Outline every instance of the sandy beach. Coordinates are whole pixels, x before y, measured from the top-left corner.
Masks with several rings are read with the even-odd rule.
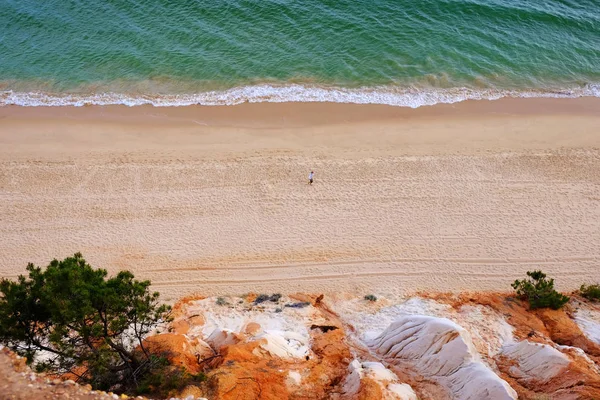
[[[342,292],[400,294],[418,291],[509,290],[511,281],[538,267],[556,279],[558,289],[572,290],[584,283],[600,282],[600,99],[512,99],[463,103],[411,109],[372,105],[314,104],[246,104],[237,106],[168,108],[111,106],[69,107],[0,107],[0,276],[13,278],[24,271],[28,261],[41,265],[80,251],[92,265],[114,272],[128,268],[140,278],[149,279],[168,302],[190,293],[237,294],[248,292]],[[305,178],[314,169],[316,182],[310,187]]]

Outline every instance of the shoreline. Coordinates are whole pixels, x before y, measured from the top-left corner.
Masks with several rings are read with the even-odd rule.
[[[456,104],[444,104],[414,109],[381,105],[364,105],[329,103],[266,103],[219,106],[158,107],[148,106],[25,107],[13,106],[0,107],[3,134],[0,138],[0,146],[16,146],[12,156],[33,156],[44,159],[81,153],[126,152],[133,157],[151,151],[153,157],[172,157],[173,151],[178,151],[180,156],[193,158],[204,153],[226,155],[266,150],[273,151],[289,148],[294,152],[327,155],[329,149],[339,149],[348,152],[365,149],[376,151],[379,155],[397,155],[471,154],[506,151],[539,150],[565,148],[599,148],[600,142],[597,138],[600,98],[580,99],[505,99],[493,101],[468,101]],[[51,152],[36,146],[40,139],[52,147]],[[376,129],[377,136],[367,135],[365,131]],[[52,143],[69,143],[59,148]],[[574,126],[579,128],[575,135],[571,130]],[[233,144],[232,151],[228,151],[227,144]],[[27,135],[29,140],[22,140],[21,135]],[[172,140],[176,135],[182,142]]]
[[[149,106],[26,107],[0,106],[0,276],[11,278],[24,271],[28,261],[44,266],[53,258],[63,258],[80,250],[93,266],[110,270],[129,269],[140,279],[149,279],[167,302],[192,293],[211,295],[253,292],[375,292],[392,295],[422,291],[504,291],[528,270],[540,268],[556,279],[559,290],[573,290],[583,283],[599,283],[597,244],[600,240],[600,153],[600,98],[573,99],[509,99],[465,102],[413,109],[388,106],[327,103],[267,103],[226,106],[153,107]],[[309,188],[304,177],[311,168],[316,170],[316,184]]]
[[[474,87],[405,87],[393,85],[350,87],[322,86],[298,83],[277,84],[270,82],[264,82],[218,90],[211,90],[192,93],[174,93],[163,87],[163,93],[146,93],[135,90],[131,93],[103,92],[100,86],[94,85],[88,89],[78,93],[62,92],[55,93],[34,90],[22,92],[9,89],[0,90],[0,105],[37,106],[106,106],[115,105],[138,106],[148,105],[160,107],[192,106],[196,105],[211,106],[228,106],[252,103],[271,103],[310,102],[365,105],[384,105],[414,108],[444,104],[454,104],[465,101],[509,99],[559,99],[600,98],[600,84],[596,82],[589,82],[582,86],[510,89]]]
[[[61,119],[66,118],[78,120],[89,119],[103,120],[108,115],[113,121],[136,123],[140,122],[136,117],[154,117],[153,123],[188,123],[194,118],[200,117],[204,123],[229,126],[223,122],[233,119],[240,121],[245,126],[266,128],[271,127],[281,128],[291,123],[292,127],[298,126],[332,124],[347,122],[363,122],[372,120],[407,119],[430,117],[452,117],[456,118],[469,116],[507,114],[516,116],[525,115],[551,115],[558,114],[595,116],[600,108],[600,98],[592,97],[578,98],[504,98],[492,100],[467,100],[455,103],[443,103],[413,108],[381,104],[360,104],[329,102],[319,102],[245,103],[233,105],[203,105],[169,106],[138,105],[134,106],[119,105],[49,106],[32,106],[6,105],[0,106],[0,114],[1,118],[28,119]],[[285,121],[274,119],[273,115],[285,117]]]

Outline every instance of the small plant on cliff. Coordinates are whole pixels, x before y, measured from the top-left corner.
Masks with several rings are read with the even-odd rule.
[[[216,301],[216,305],[223,306],[228,305],[227,301],[222,297],[218,297]]]
[[[569,301],[569,297],[565,296],[554,289],[554,279],[547,279],[545,274],[541,271],[527,271],[528,279],[517,280],[511,285],[519,297],[529,302],[531,309],[544,308],[550,308],[556,310],[561,308]]]
[[[590,286],[582,285],[579,291],[581,295],[582,296],[589,300],[596,301],[600,301],[600,285],[596,284],[592,285],[588,285]]]
[[[35,364],[37,370],[77,377],[78,382],[91,384],[96,389],[125,391],[133,388],[147,375],[153,372],[155,355],[151,354],[144,345],[143,339],[161,323],[169,320],[170,307],[159,304],[159,294],[149,291],[150,282],[135,280],[133,274],[125,270],[108,279],[106,270],[92,268],[79,253],[62,261],[54,260],[44,269],[31,264],[27,265],[28,277],[21,275],[16,282],[5,279],[0,280],[0,342]]]
[[[374,302],[377,301],[377,297],[374,295],[371,294],[364,296],[364,299],[368,301]]]
[[[148,373],[142,377],[134,391],[135,395],[143,395],[152,394],[160,396],[162,398],[170,398],[183,388],[190,385],[197,385],[206,380],[206,375],[202,373],[195,374],[191,374],[182,367],[174,366],[169,365],[168,357],[162,356],[155,356],[153,355],[149,361],[152,365]]]
[[[255,305],[260,304],[269,300],[270,298],[270,296],[266,294],[259,294],[254,301],[254,303]]]
[[[282,295],[279,293],[275,293],[277,294],[273,294],[269,297],[269,301],[276,303],[281,299]]]

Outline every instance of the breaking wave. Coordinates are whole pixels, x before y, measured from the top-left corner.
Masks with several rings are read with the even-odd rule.
[[[129,106],[152,105],[158,107],[200,105],[212,106],[267,102],[277,103],[286,102],[322,102],[368,104],[378,104],[414,108],[444,103],[453,103],[469,100],[494,100],[506,97],[515,98],[531,98],[535,97],[554,98],[600,97],[600,84],[588,84],[582,87],[565,89],[548,89],[514,90],[461,88],[441,89],[412,89],[392,87],[348,88],[320,87],[294,84],[277,86],[277,85],[262,84],[235,88],[219,91],[212,91],[190,94],[154,94],[150,95],[110,93],[77,94],[33,92],[0,91],[0,105],[39,106],[125,105]]]

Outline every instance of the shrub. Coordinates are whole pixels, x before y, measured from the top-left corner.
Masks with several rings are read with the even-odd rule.
[[[279,302],[279,301],[282,296],[281,294],[277,293],[270,296],[266,294],[261,294],[257,296],[254,302],[255,304],[259,304],[268,301],[276,303]]]
[[[374,302],[377,301],[377,297],[374,295],[371,294],[364,296],[364,299],[368,301]]]
[[[107,270],[93,269],[79,253],[62,261],[54,260],[44,269],[31,264],[27,265],[28,277],[21,275],[16,282],[5,279],[0,280],[0,342],[19,354],[26,357],[29,363],[39,360],[34,367],[38,370],[61,374],[69,373],[77,376],[78,382],[91,384],[94,388],[124,391],[132,388],[156,367],[161,366],[143,344],[143,338],[162,323],[170,320],[168,306],[158,304],[159,293],[149,291],[150,281],[137,281],[129,271],[121,271],[114,277],[107,279]],[[37,357],[41,352],[44,357]]]
[[[600,299],[600,285],[596,284],[588,286],[582,285],[579,291],[580,295],[584,297],[589,300],[595,301],[599,301]]]
[[[168,398],[175,395],[182,388],[190,385],[197,384],[206,380],[206,376],[202,373],[196,374],[191,374],[182,367],[169,365],[168,358],[160,356],[154,356],[151,361],[153,365],[149,372],[143,376],[135,390],[135,394],[140,395],[146,395],[151,394],[158,397],[164,398]]]
[[[547,279],[545,274],[541,271],[527,271],[528,279],[517,280],[511,285],[521,299],[528,301],[531,309],[544,308],[550,308],[556,310],[561,308],[569,301],[569,297],[557,292],[554,288],[554,279]]]
[[[259,304],[264,302],[270,299],[270,296],[265,294],[261,294],[257,296],[254,302],[255,304]]]
[[[269,297],[269,301],[277,303],[281,299],[282,295],[278,293],[274,294]]]
[[[228,304],[226,300],[222,297],[218,297],[216,301],[216,305],[223,306],[227,305]]]
[[[294,308],[304,308],[311,305],[311,303],[309,302],[297,302],[295,303],[291,303],[285,304],[285,307]]]

